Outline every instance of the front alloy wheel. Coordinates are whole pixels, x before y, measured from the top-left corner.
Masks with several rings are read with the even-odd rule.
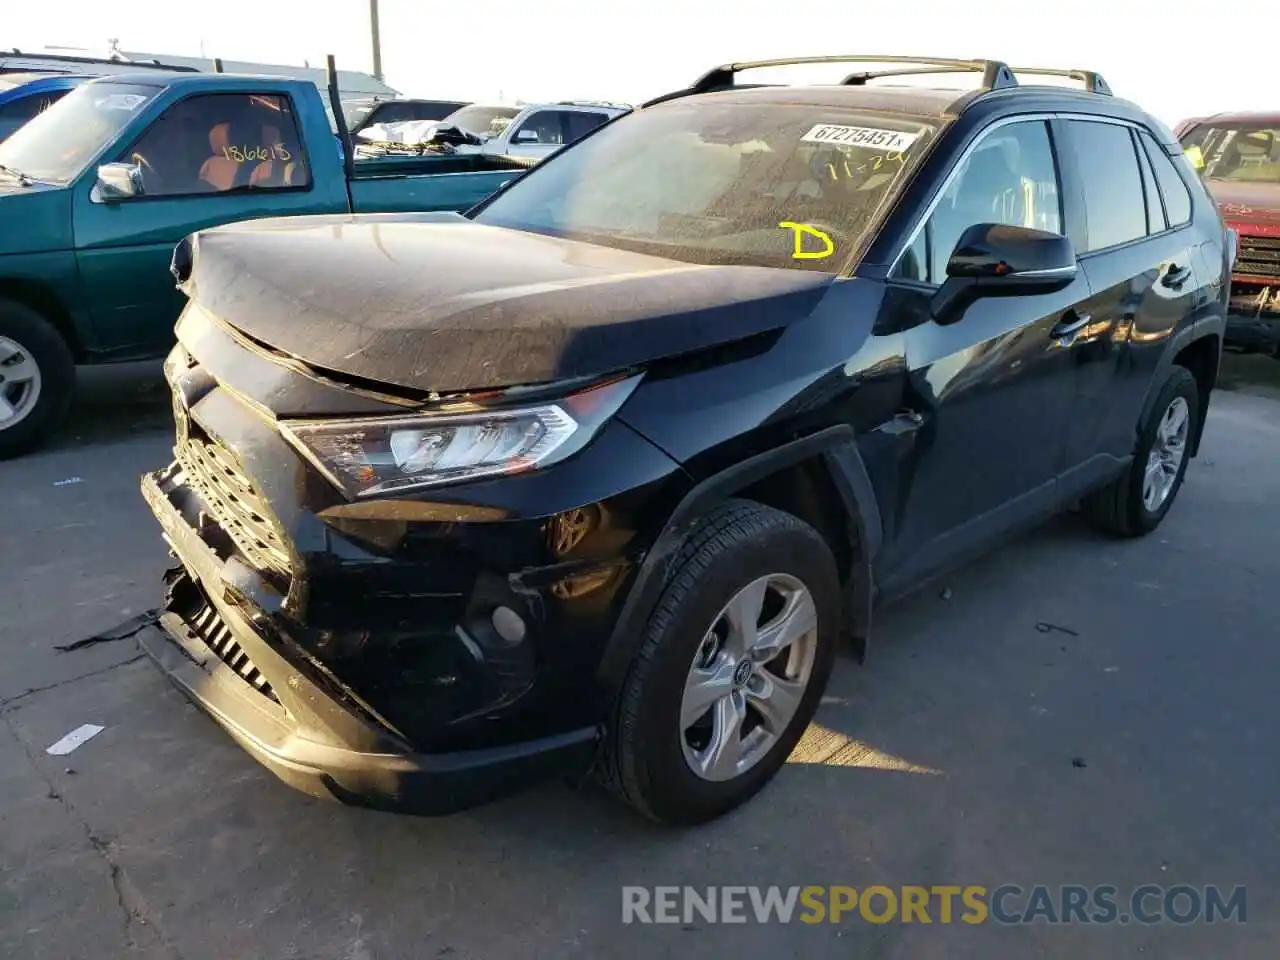
[[[816,710],[832,668],[840,623],[841,588],[834,557],[820,533],[794,516],[752,501],[731,500],[704,515],[679,551],[623,681],[596,774],[605,785],[650,818],[673,825],[705,822],[743,803],[763,787],[785,763]]]
[[[798,579],[782,573],[759,578],[741,589],[722,610],[699,647],[685,684],[681,713],[682,746],[685,759],[695,774],[713,782],[733,779],[752,768],[774,746],[794,718],[812,673],[817,647],[817,611],[810,593]]]

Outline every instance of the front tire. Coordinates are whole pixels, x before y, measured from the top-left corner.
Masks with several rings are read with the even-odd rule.
[[[71,351],[56,329],[37,312],[22,304],[0,299],[0,459],[12,458],[28,452],[43,443],[62,421],[70,406],[74,390],[75,370]]]
[[[840,586],[834,558],[819,533],[795,517],[755,502],[731,500],[705,517],[682,548],[621,691],[598,774],[606,785],[646,816],[669,825],[707,822],[747,801],[777,773],[814,715],[832,669],[840,622]]]
[[[1138,537],[1153,531],[1168,513],[1181,487],[1190,458],[1190,450],[1199,428],[1198,384],[1189,370],[1179,366],[1173,366],[1140,433],[1133,460],[1124,473],[1110,484],[1085,498],[1082,504],[1084,514],[1096,528],[1118,537]]]

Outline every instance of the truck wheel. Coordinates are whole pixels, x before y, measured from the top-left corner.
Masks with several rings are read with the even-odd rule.
[[[718,507],[699,524],[677,557],[620,695],[597,775],[607,786],[646,816],[667,824],[690,824],[707,821],[745,802],[775,776],[814,715],[831,671],[839,630],[840,590],[835,561],[820,534],[797,518],[761,504],[739,500]]]
[[[62,337],[39,313],[20,303],[0,299],[0,459],[15,457],[33,449],[46,440],[68,411],[74,390],[75,370],[72,354]]]
[[[1190,444],[1198,428],[1199,409],[1197,384],[1191,372],[1181,366],[1173,366],[1142,429],[1132,462],[1122,475],[1107,486],[1089,495],[1082,502],[1083,513],[1093,525],[1104,532],[1121,537],[1139,537],[1155,529],[1169,511],[1181,487],[1189,461]]]

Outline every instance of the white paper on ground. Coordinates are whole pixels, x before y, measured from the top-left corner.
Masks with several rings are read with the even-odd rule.
[[[103,731],[105,727],[100,725],[90,724],[84,724],[69,733],[46,749],[47,754],[56,756],[67,755]]]

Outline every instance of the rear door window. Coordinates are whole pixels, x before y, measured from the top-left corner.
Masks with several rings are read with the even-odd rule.
[[[236,191],[291,189],[309,187],[310,179],[299,130],[289,97],[276,94],[212,94],[189,97],[172,105],[117,160],[137,164],[142,170],[144,199]]]
[[[1138,159],[1129,127],[1110,123],[1069,119],[1066,123],[1075,152],[1083,184],[1088,231],[1088,245],[1082,253],[1098,251],[1140,239],[1147,235],[1147,210]]]

